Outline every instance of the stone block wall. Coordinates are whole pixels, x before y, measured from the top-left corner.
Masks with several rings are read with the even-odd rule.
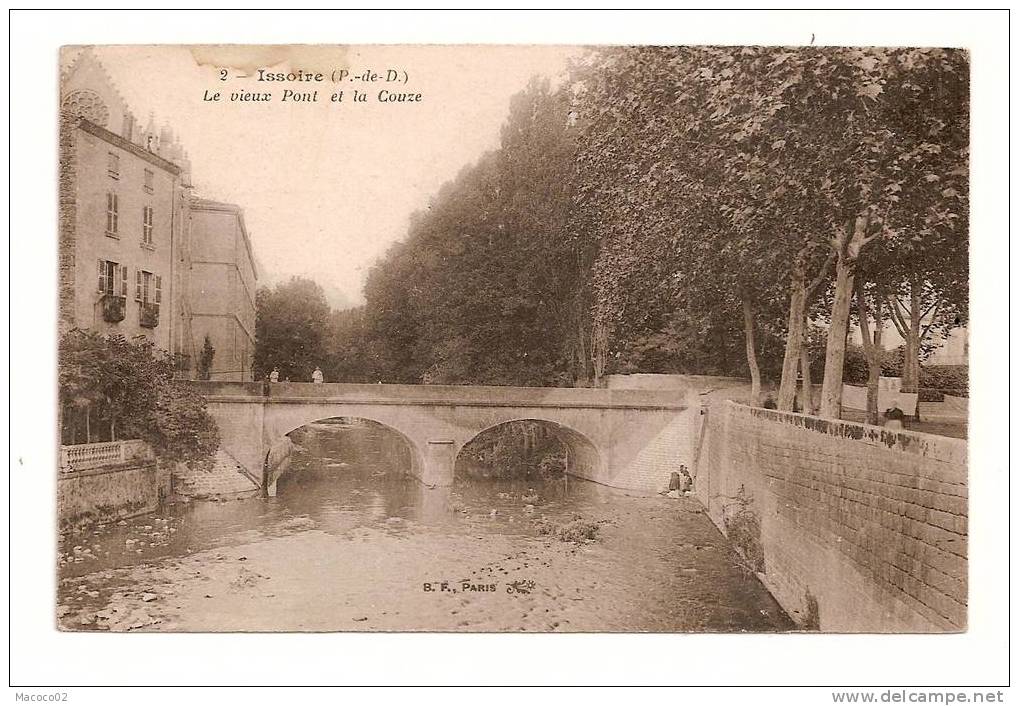
[[[75,327],[75,267],[76,259],[75,234],[77,215],[77,160],[74,123],[68,115],[61,115],[59,129],[59,237],[58,250],[59,272],[59,329],[63,331]]]
[[[174,493],[181,496],[197,498],[219,496],[226,496],[257,491],[260,486],[232,456],[221,449],[217,452],[213,466],[209,471],[190,468],[181,463],[173,470],[173,485]]]
[[[155,511],[160,504],[160,472],[155,461],[135,463],[62,473],[58,477],[57,483],[59,524],[61,532],[91,522],[107,522]]]
[[[841,632],[948,632],[965,630],[967,618],[968,531],[967,444],[961,440],[748,407],[731,402],[720,402],[709,409],[695,473],[695,489],[717,525],[729,534],[782,606],[802,627]]]

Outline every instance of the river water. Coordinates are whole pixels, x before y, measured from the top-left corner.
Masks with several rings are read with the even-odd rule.
[[[771,631],[793,629],[792,623],[755,577],[744,573],[726,541],[692,498],[673,499],[613,489],[573,478],[498,480],[459,477],[451,489],[428,489],[403,472],[409,457],[396,440],[376,425],[336,420],[307,426],[293,435],[299,447],[274,499],[247,498],[174,504],[157,513],[61,538],[57,614],[61,629],[126,631]],[[539,530],[579,520],[595,529],[593,539],[567,542]]]

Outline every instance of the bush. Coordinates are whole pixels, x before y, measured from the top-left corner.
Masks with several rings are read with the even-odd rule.
[[[843,371],[843,381],[848,384],[857,385],[866,385],[868,377],[868,361],[866,355],[861,346],[853,344],[848,344],[846,348]]]
[[[963,365],[943,365],[939,366],[926,366],[921,369],[919,382],[921,387],[930,388],[948,392],[952,394],[965,394],[968,390],[968,367]]]
[[[184,382],[174,380],[174,359],[142,336],[129,341],[120,335],[104,336],[90,331],[72,330],[62,336],[59,346],[59,389],[62,443],[69,444],[136,438],[149,442],[160,460],[200,466],[209,464],[219,445],[219,433],[214,421],[207,413],[204,399]]]
[[[558,524],[543,518],[536,520],[534,524],[539,534],[551,536],[563,542],[584,543],[595,539],[599,528],[598,523],[591,522],[577,516],[574,520],[564,524]]]

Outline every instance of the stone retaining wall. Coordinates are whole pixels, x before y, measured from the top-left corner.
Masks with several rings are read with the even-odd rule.
[[[967,443],[962,440],[910,432],[895,432],[872,426],[749,407],[723,401],[709,409],[695,475],[695,488],[714,522],[731,537],[777,599],[801,626],[828,631],[863,632],[952,632],[966,629],[968,590],[968,535]]]
[[[161,472],[154,460],[141,463],[131,463],[59,474],[57,483],[59,528],[64,531],[93,522],[107,522],[155,511],[159,505],[168,485],[165,472]]]
[[[181,496],[195,498],[236,495],[242,493],[259,490],[259,484],[247,474],[245,469],[231,455],[220,449],[216,455],[213,466],[208,470],[192,469],[181,463],[173,472],[174,493]]]

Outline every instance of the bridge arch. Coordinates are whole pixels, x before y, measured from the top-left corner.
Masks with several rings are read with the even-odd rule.
[[[293,419],[286,420],[274,430],[272,438],[267,439],[268,451],[266,458],[267,480],[270,495],[275,495],[277,481],[286,474],[290,466],[290,457],[294,443],[291,437],[293,433],[311,425],[334,419],[347,419],[367,422],[376,425],[400,440],[408,452],[410,460],[409,474],[420,478],[424,463],[423,449],[417,441],[395,425],[375,418],[376,415],[367,415],[362,412],[343,413],[333,412],[311,414],[315,418],[303,419],[298,422]]]
[[[533,422],[551,430],[556,438],[566,447],[567,453],[566,474],[592,480],[599,480],[604,477],[605,463],[604,455],[588,436],[560,422],[535,416],[521,416],[496,422],[478,430],[461,445],[454,460],[454,468],[461,460],[461,456],[471,443],[488,433],[501,427],[518,422]]]

